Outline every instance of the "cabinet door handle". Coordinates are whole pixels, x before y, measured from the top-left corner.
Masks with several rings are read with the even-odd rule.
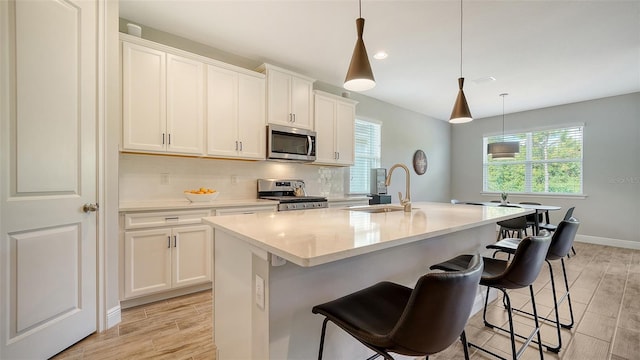
[[[171,134],[168,134],[168,145],[171,145]]]
[[[241,140],[239,143],[240,145],[239,150],[242,151],[243,151],[243,143]]]
[[[165,133],[162,133],[162,143],[164,146],[165,142]]]
[[[238,151],[238,141],[235,141],[235,150]]]
[[[340,159],[340,155],[338,151],[337,154],[337,159]]]
[[[174,247],[177,247],[177,235],[174,235]]]
[[[295,124],[296,120],[296,115],[294,112],[293,117],[293,121]]]
[[[289,116],[289,120],[287,121],[292,122],[292,115],[290,112]]]
[[[171,246],[171,236],[168,236],[168,248],[172,247]]]

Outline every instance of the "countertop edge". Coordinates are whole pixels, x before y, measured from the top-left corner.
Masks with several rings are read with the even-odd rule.
[[[267,252],[278,256],[292,263],[302,267],[312,267],[329,263],[373,252],[428,239],[478,227],[491,224],[518,216],[522,216],[534,213],[534,210],[524,209],[520,209],[520,213],[501,216],[497,216],[494,218],[461,225],[439,230],[407,237],[399,238],[362,247],[348,249],[328,254],[303,258],[279,248],[247,236],[215,223],[215,217],[206,217],[202,219],[204,223],[210,224],[213,228],[234,236],[258,248]]]

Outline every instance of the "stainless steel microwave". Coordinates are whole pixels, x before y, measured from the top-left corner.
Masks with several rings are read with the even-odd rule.
[[[309,130],[292,127],[271,124],[267,126],[267,159],[302,161],[308,162],[315,161],[316,157],[316,132]]]

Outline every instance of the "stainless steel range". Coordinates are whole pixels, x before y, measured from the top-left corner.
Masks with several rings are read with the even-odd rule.
[[[327,199],[324,197],[306,195],[305,184],[303,180],[292,179],[288,180],[264,179],[258,179],[258,198],[263,199],[274,200],[279,202],[278,207],[278,211],[285,211],[311,209],[324,208],[328,207]]]

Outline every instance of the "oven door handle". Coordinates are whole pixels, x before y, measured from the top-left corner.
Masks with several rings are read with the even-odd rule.
[[[307,156],[311,156],[311,155],[313,151],[313,143],[312,136],[308,135],[307,134],[308,148]]]

